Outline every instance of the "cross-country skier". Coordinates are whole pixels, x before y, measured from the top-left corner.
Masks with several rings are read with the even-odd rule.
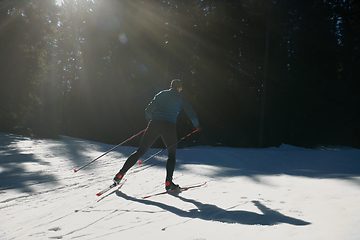
[[[146,118],[148,122],[148,126],[142,138],[138,149],[130,155],[120,170],[116,175],[113,180],[118,184],[127,172],[150,148],[160,135],[166,147],[171,145],[177,141],[176,126],[177,118],[180,111],[183,108],[185,112],[188,116],[196,129],[200,129],[199,121],[195,112],[188,101],[181,92],[182,88],[182,82],[178,78],[171,81],[170,89],[162,91],[156,94],[145,110]],[[166,191],[178,189],[179,185],[173,183],[172,179],[176,161],[176,154],[177,146],[175,145],[167,149],[168,155],[166,166],[166,174],[165,187]]]

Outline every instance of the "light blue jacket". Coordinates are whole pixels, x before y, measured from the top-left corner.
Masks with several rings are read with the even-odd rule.
[[[147,121],[153,120],[160,120],[169,121],[175,123],[177,122],[177,118],[180,111],[182,107],[190,119],[195,128],[199,128],[199,122],[196,114],[192,107],[183,94],[174,89],[170,89],[168,90],[164,90],[155,95],[153,99],[149,104],[145,110],[146,117]]]

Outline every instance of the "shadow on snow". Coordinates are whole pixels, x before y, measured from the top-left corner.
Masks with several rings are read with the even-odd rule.
[[[121,197],[127,200],[144,204],[158,207],[162,209],[182,217],[197,219],[200,219],[208,221],[216,221],[226,223],[235,223],[247,225],[276,225],[282,223],[299,226],[303,226],[311,224],[311,223],[298,219],[286,216],[274,210],[268,208],[259,201],[252,201],[255,206],[263,213],[261,214],[247,211],[237,210],[232,211],[220,208],[218,206],[210,204],[205,204],[195,200],[184,198],[177,194],[175,195],[171,194],[174,196],[185,202],[191,203],[197,207],[189,211],[185,211],[175,207],[167,205],[166,204],[149,200],[133,198],[125,194],[120,191],[116,191],[117,196]]]
[[[256,175],[277,175],[282,174],[314,178],[329,178],[348,179],[360,185],[359,180],[352,177],[360,177],[360,150],[351,148],[317,150],[307,149],[287,145],[283,145],[279,148],[250,149],[219,147],[209,147],[182,149],[177,155],[178,170],[190,171],[194,170],[196,172],[197,165],[209,165],[214,168],[209,169],[208,175],[212,177],[246,176],[252,178],[256,181]]]
[[[30,153],[22,152],[16,145],[17,142],[24,140],[24,137],[19,136],[10,134],[0,134],[0,141],[2,144],[0,147],[0,162],[1,166],[0,177],[0,189],[3,190],[14,188],[20,188],[24,192],[33,192],[31,185],[42,183],[53,182],[56,180],[54,176],[43,171],[33,171],[29,172],[26,168],[26,164],[30,164],[32,165],[36,164],[46,166],[51,165],[47,162],[37,158],[34,154]]]
[[[93,151],[100,154],[110,149],[108,144],[96,143],[69,137],[62,136],[60,140],[38,139],[34,139],[12,134],[0,133],[0,191],[11,189],[16,189],[25,193],[34,193],[33,185],[44,184],[57,185],[61,174],[55,174],[66,167],[65,171],[73,172],[69,166],[78,167],[88,162],[92,159],[84,154]],[[96,168],[96,164],[93,164],[83,171],[92,171]],[[121,149],[126,153],[132,150]],[[115,152],[120,155],[123,153]]]
[[[316,150],[305,149],[282,144],[281,148],[250,149],[219,147],[199,147],[179,149],[177,153],[177,164],[176,171],[193,172],[211,177],[246,176],[256,181],[258,175],[277,175],[282,174],[315,178],[334,178],[351,180],[360,186],[360,180],[355,177],[360,177],[360,150],[351,148]],[[10,134],[0,134],[0,167],[0,190],[16,188],[24,192],[32,192],[31,184],[48,183],[56,184],[58,180],[50,168],[63,167],[63,163],[77,168],[87,163],[94,158],[84,155],[92,151],[98,156],[112,148],[111,145],[62,136],[62,140],[43,140],[29,139],[21,136]],[[123,158],[118,164],[115,171],[122,166],[123,162],[136,148],[122,146],[102,158]],[[16,144],[23,141],[27,144],[40,144],[48,149],[40,154],[47,155],[39,157],[38,152],[30,150],[26,152],[26,146],[20,149]],[[161,154],[143,165],[165,168],[166,160],[166,150]],[[100,160],[81,171],[90,171],[104,163],[104,159]],[[151,149],[142,157],[145,159],[161,149]],[[26,168],[27,164],[40,166],[29,172]],[[202,171],[196,172],[199,165],[203,166],[210,171]],[[115,151],[116,157],[111,156]],[[64,161],[60,164],[56,161]]]

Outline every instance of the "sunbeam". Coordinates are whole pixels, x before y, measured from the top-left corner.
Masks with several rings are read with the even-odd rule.
[[[61,6],[64,2],[64,0],[56,0],[56,5]]]

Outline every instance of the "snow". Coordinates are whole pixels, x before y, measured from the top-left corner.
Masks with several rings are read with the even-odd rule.
[[[63,136],[60,140],[34,139],[11,134],[0,133],[0,239],[160,239],[179,239],[200,240],[223,239],[302,239],[351,240],[360,239],[360,209],[359,205],[360,193],[360,150],[346,147],[321,147],[315,150],[301,148],[284,144],[277,148],[253,149],[218,147],[194,147],[178,150],[174,182],[184,186],[207,182],[206,186],[188,190],[176,195],[160,195],[145,200],[140,197],[164,191],[166,151],[142,165],[135,165],[126,176],[128,182],[119,190],[97,197],[96,193],[112,183],[112,178],[135,148],[122,146],[77,173],[73,171],[112,148],[114,146]],[[144,158],[160,150],[150,149]]]

